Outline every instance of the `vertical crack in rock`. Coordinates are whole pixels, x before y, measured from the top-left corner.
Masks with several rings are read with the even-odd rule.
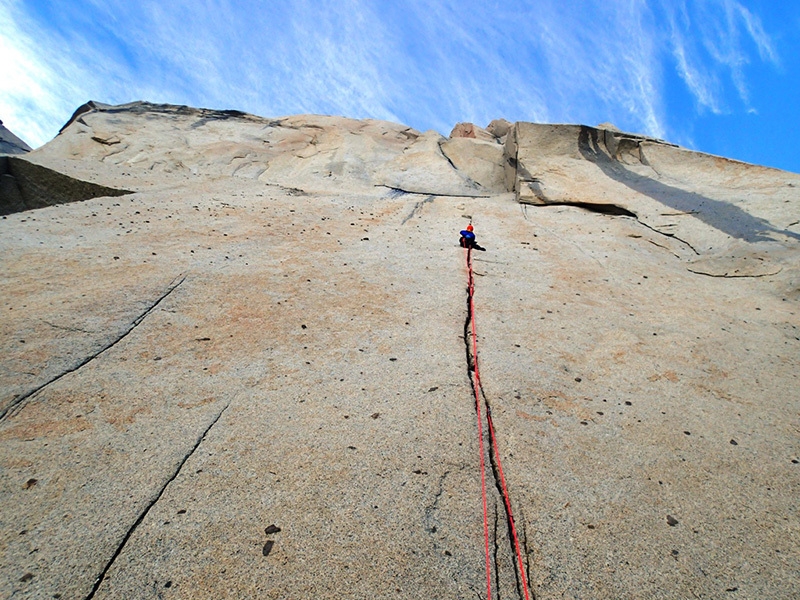
[[[205,439],[207,435],[216,424],[230,405],[230,400],[220,411],[197,439],[192,447],[184,456],[173,473],[163,485],[155,496],[147,505],[132,525],[127,531],[109,560],[98,576],[90,592],[85,598],[85,600],[91,600],[95,595],[105,579],[106,575],[113,565],[136,530],[163,495],[167,488],[177,477],[185,464],[191,457]]]
[[[443,142],[441,140],[436,143],[441,154],[447,161],[454,170],[458,172],[459,170],[458,168],[444,150],[442,146]]]
[[[497,508],[497,503],[495,500],[494,507],[494,526],[493,530],[494,562],[494,573],[495,581],[496,599],[501,600],[501,593],[499,565],[499,559],[498,528],[499,512]],[[492,600],[490,598],[486,600]]]
[[[475,367],[477,359],[473,354],[472,347],[470,343],[473,299],[474,293],[474,282],[472,271],[468,268],[469,277],[467,289],[467,313],[464,325],[464,337],[467,372],[468,377],[475,401],[475,411],[481,419],[481,410],[478,399],[478,395],[486,408],[487,418],[491,419],[491,405],[486,395],[481,382],[477,381],[477,394],[476,390]],[[510,547],[511,559],[516,580],[516,589],[520,599],[525,598],[519,564],[516,558],[516,550],[514,541],[512,517],[504,501],[499,502],[505,515],[505,524]],[[486,448],[496,491],[502,501],[505,497],[502,487],[500,472],[495,455],[495,449],[493,435],[488,435],[486,439]],[[499,510],[495,500],[495,527],[494,532],[495,562],[494,566],[498,599],[500,593],[498,556],[497,523],[499,516]],[[529,560],[527,549],[527,544],[523,527],[521,544],[525,551],[525,560]],[[467,253],[467,265],[471,263],[471,248]],[[531,598],[535,600],[535,594],[529,589]]]
[[[526,580],[530,587],[531,577],[531,569],[530,554],[527,542],[527,534],[524,513],[520,508],[519,512],[520,516],[519,526],[520,524],[522,531],[521,541],[525,555],[525,562]]]
[[[32,390],[18,397],[0,413],[0,422],[18,413],[24,407],[24,402],[37,394],[46,387],[67,375],[76,371],[95,359],[118,343],[128,335],[164,300],[179,286],[185,281],[186,276],[178,276],[168,287],[166,291],[143,312],[118,336],[97,352],[84,358],[80,362],[64,371]]]
[[[438,512],[439,508],[438,504],[443,494],[445,481],[450,474],[450,470],[447,470],[440,476],[438,489],[431,504],[425,508],[425,519],[426,523],[425,528],[429,534],[433,534],[437,532],[437,522],[436,515]],[[434,548],[438,548],[438,544],[434,541]]]
[[[447,154],[444,150],[443,145],[443,141],[441,140],[436,143],[441,154],[455,171],[459,175],[465,180],[465,183],[474,189],[481,189],[482,187],[479,183],[475,181],[458,168],[452,160]]]

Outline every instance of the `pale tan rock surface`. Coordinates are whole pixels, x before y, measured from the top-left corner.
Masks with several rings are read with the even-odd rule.
[[[0,250],[3,256],[0,382],[0,596],[26,598],[486,598],[477,424],[465,348],[466,270],[457,234],[471,218],[485,253],[475,253],[475,300],[482,384],[492,411],[533,595],[537,598],[786,598],[800,595],[800,467],[798,175],[689,152],[659,141],[606,129],[516,123],[498,142],[439,136],[384,122],[313,116],[266,119],[241,113],[137,103],[83,106],[58,138],[23,159],[80,181],[133,192],[9,214],[0,221]],[[520,597],[500,498],[489,471],[489,514],[494,585],[503,598]]]
[[[468,122],[460,122],[462,123],[457,123],[451,131],[449,138],[463,138],[478,139],[491,142],[495,142],[497,137],[491,132],[486,129],[476,126],[472,123]]]
[[[513,124],[505,119],[495,119],[488,124],[486,130],[496,138],[502,141],[506,141],[504,139],[513,127]]]

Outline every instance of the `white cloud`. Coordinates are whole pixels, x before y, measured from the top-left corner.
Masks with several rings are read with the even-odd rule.
[[[764,30],[760,18],[753,14],[745,7],[738,2],[731,0],[727,0],[732,10],[738,12],[740,17],[752,39],[756,43],[761,60],[772,62],[776,67],[779,63],[779,58],[771,38]]]
[[[402,3],[361,0],[298,0],[278,3],[180,0],[163,1],[81,0],[77,9],[59,14],[57,26],[40,20],[20,0],[0,0],[0,50],[11,66],[0,80],[0,115],[12,130],[34,145],[47,140],[79,104],[91,99],[114,103],[138,99],[244,110],[267,116],[317,112],[402,121],[417,128],[434,128],[446,134],[456,121],[467,120],[483,125],[494,119],[596,123],[609,120],[624,128],[667,138],[663,70],[673,63],[699,107],[718,113],[728,110],[726,87],[732,88],[748,109],[747,46],[765,62],[778,64],[777,51],[757,16],[736,0],[628,0],[567,3],[562,0],[539,0],[533,5],[520,0],[408,0]]]
[[[291,97],[295,98],[304,112],[317,112],[322,108],[327,111],[357,117],[371,117],[398,120],[390,106],[390,99],[396,91],[395,81],[386,76],[387,62],[398,59],[384,24],[367,5],[354,0],[346,2],[308,2],[298,6],[291,16],[289,39],[285,40],[284,51],[293,55],[294,60],[284,67],[278,76],[289,84]],[[317,19],[321,12],[328,17],[323,20]]]
[[[701,109],[708,108],[715,114],[721,114],[723,110],[720,104],[719,95],[719,83],[714,74],[708,72],[699,61],[696,48],[689,37],[684,33],[691,23],[684,3],[675,7],[675,12],[668,12],[667,17],[670,33],[670,40],[672,47],[672,54],[677,64],[678,73],[685,83]]]
[[[773,42],[764,29],[760,19],[737,0],[690,0],[677,5],[670,0],[661,0],[670,25],[672,52],[679,73],[701,109],[707,108],[717,115],[731,111],[730,104],[722,99],[727,96],[723,79],[727,79],[736,91],[736,95],[748,111],[752,110],[746,68],[751,61],[744,38],[748,38],[754,43],[760,59],[778,66],[779,58]],[[691,39],[700,40],[700,45],[692,44]]]
[[[42,144],[50,137],[50,133],[57,125],[64,108],[58,94],[53,94],[51,90],[62,85],[70,86],[69,78],[65,81],[48,63],[39,51],[40,43],[22,29],[21,23],[14,17],[22,13],[19,2],[12,0],[0,0],[0,53],[3,57],[3,72],[0,78],[0,117],[10,130],[34,147]]]

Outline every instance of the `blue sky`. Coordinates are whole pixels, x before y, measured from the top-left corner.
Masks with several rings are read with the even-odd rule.
[[[493,118],[595,125],[608,120],[624,130],[649,134],[696,150],[800,172],[800,3],[793,0],[284,0],[265,1],[249,0],[0,0],[0,117],[8,128],[35,147],[51,139],[78,106],[90,99],[115,104],[139,99],[212,108],[233,108],[269,117],[306,112],[397,121],[421,130],[434,129],[447,136],[455,123],[468,120],[484,127]]]

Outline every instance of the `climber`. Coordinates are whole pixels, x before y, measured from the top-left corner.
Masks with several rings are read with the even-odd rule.
[[[477,244],[476,237],[474,233],[472,224],[470,223],[465,230],[461,230],[460,246],[466,248],[471,248],[477,250],[484,251],[486,249]]]

